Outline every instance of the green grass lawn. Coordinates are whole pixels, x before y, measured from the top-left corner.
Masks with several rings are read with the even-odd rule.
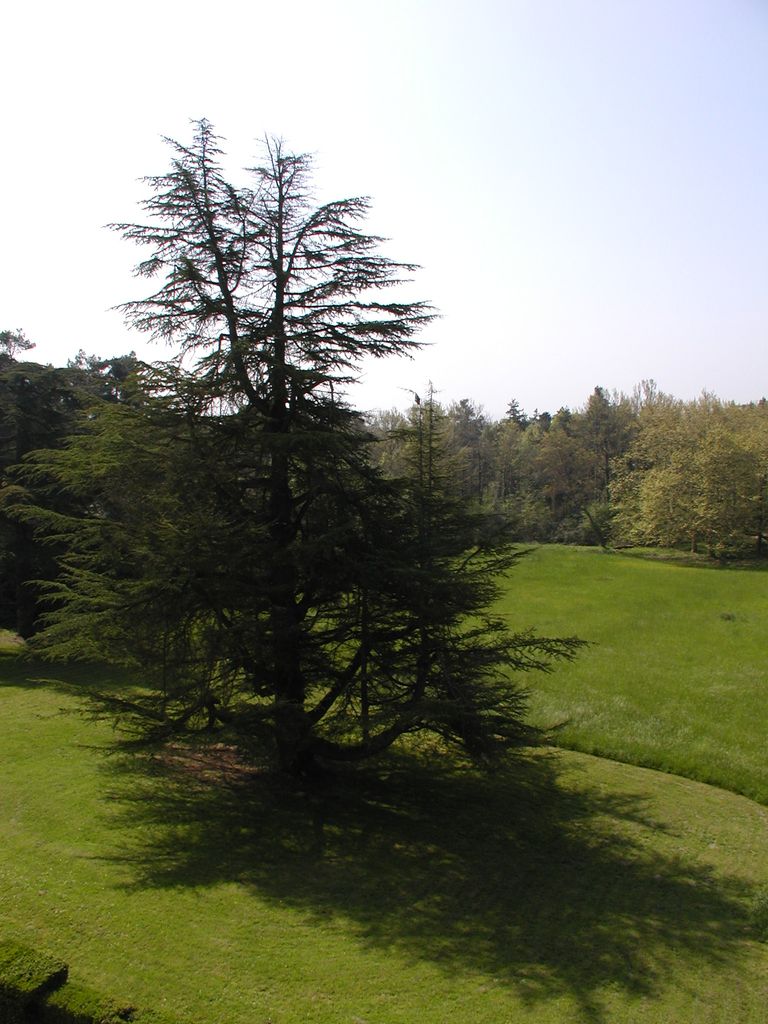
[[[5,629],[0,629],[0,655],[11,653],[17,653],[24,648],[24,641],[19,638],[15,633]]]
[[[760,942],[749,912],[768,880],[768,811],[747,799],[687,780],[569,752],[539,750],[490,779],[401,758],[383,778],[368,770],[324,794],[310,794],[230,764],[225,771],[213,769],[223,751],[177,751],[163,759],[129,759],[115,751],[112,728],[72,714],[73,697],[52,683],[34,683],[35,669],[7,656],[0,660],[0,936],[25,941],[68,960],[74,978],[134,1004],[170,1010],[188,1024],[484,1024],[596,1022],[600,1024],[764,1024],[768,993],[768,944]],[[71,670],[69,679],[89,681],[83,668]]]
[[[572,664],[560,666],[553,675],[531,678],[531,717],[559,745],[673,772],[728,788],[768,804],[768,573],[744,568],[712,568],[705,565],[692,566],[593,549],[553,547],[535,548],[512,573],[502,608],[516,628],[531,626],[541,633],[574,633],[595,643]]]

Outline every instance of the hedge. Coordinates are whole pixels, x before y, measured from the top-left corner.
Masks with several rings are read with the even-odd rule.
[[[119,1005],[113,999],[68,978],[68,964],[56,958],[36,951],[12,941],[0,941],[0,1024],[127,1024],[179,1024],[174,1019],[160,1012]]]
[[[32,1007],[49,993],[65,983],[68,975],[67,965],[61,960],[32,950],[13,942],[2,942],[0,946],[0,1024],[24,1024],[32,1018]]]

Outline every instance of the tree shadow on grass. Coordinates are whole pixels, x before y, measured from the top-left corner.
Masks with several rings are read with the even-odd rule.
[[[130,866],[135,888],[202,886],[231,881],[316,917],[319,925],[338,914],[353,922],[359,941],[437,963],[452,974],[463,969],[486,973],[495,985],[511,985],[528,1004],[566,994],[577,1000],[584,1020],[602,1022],[601,990],[611,987],[649,998],[662,992],[669,953],[688,955],[710,968],[735,963],[749,938],[742,888],[734,881],[715,880],[707,870],[660,855],[647,840],[649,831],[664,827],[650,819],[643,796],[614,796],[597,791],[583,779],[561,784],[557,757],[542,754],[522,759],[494,777],[444,772],[403,758],[385,778],[361,771],[328,784],[323,792],[303,789],[227,762],[225,749],[161,758],[111,758],[106,769],[119,777],[115,797],[126,825],[141,826],[142,845],[113,857]]]
[[[72,708],[73,712],[89,713],[88,703],[97,693],[113,694],[123,694],[138,685],[135,678],[127,669],[90,662],[49,663],[28,653],[14,653],[0,653],[0,688],[9,687],[28,689],[48,689],[73,698],[78,704]],[[98,701],[94,701],[93,710],[94,716],[98,706]]]

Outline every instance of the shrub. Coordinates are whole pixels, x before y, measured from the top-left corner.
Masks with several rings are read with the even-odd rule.
[[[37,952],[12,941],[0,942],[0,1024],[104,1024],[178,1024],[173,1018],[155,1010],[138,1010],[129,1006],[124,1006],[88,987],[68,980],[68,967],[62,960]]]
[[[36,998],[61,986],[67,980],[68,966],[61,960],[32,950],[12,941],[0,942],[0,1024],[21,1024],[27,1019],[25,1009]]]

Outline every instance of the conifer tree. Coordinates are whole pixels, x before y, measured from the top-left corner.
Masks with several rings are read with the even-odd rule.
[[[309,772],[319,763],[376,755],[404,734],[429,730],[479,756],[521,734],[521,696],[508,671],[547,666],[552,657],[572,655],[577,641],[508,637],[499,622],[480,614],[494,592],[490,576],[510,563],[510,555],[484,541],[481,521],[466,520],[439,489],[436,424],[419,419],[412,429],[413,460],[410,480],[386,481],[370,460],[371,437],[343,396],[363,357],[408,353],[432,312],[427,303],[394,301],[384,293],[416,269],[382,256],[379,239],[360,230],[368,201],[354,198],[315,206],[309,196],[309,158],[287,153],[279,141],[267,140],[264,164],[252,170],[249,187],[232,186],[222,173],[220,141],[203,120],[190,147],[171,141],[171,171],[150,181],[146,223],[116,225],[126,237],[152,249],[138,273],[160,283],[149,297],[124,306],[136,328],[177,345],[178,359],[142,369],[132,385],[130,400],[95,407],[82,433],[65,450],[39,456],[33,470],[74,495],[82,514],[65,516],[42,508],[26,514],[67,543],[68,554],[52,594],[58,605],[39,644],[50,656],[99,658],[140,669],[145,695],[104,698],[107,704],[160,737],[191,729],[217,729],[243,747],[267,749],[285,772]]]

